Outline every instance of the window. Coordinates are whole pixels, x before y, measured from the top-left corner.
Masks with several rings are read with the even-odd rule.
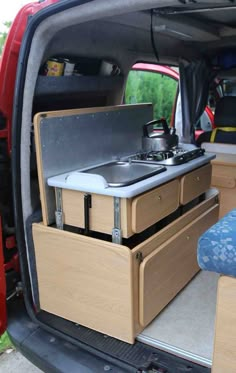
[[[140,65],[145,66],[145,70],[133,70],[129,72],[125,94],[125,101],[127,104],[142,103],[146,103],[150,102],[153,104],[154,112],[154,119],[158,119],[162,117],[166,117],[168,125],[170,122],[178,85],[178,80],[175,78],[179,75],[175,71],[169,68],[156,65],[144,64]],[[168,73],[167,75],[163,73],[162,69],[167,69]],[[156,71],[152,71],[154,67]],[[174,74],[171,76],[168,74]]]

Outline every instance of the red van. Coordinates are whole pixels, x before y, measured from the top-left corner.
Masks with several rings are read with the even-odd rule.
[[[236,10],[232,2],[218,1],[213,4],[203,0],[191,1],[123,1],[109,2],[101,0],[46,0],[29,4],[22,8],[13,22],[2,54],[0,72],[0,333],[7,331],[15,347],[44,372],[163,372],[210,372],[213,363],[214,305],[216,294],[216,277],[200,272],[196,259],[196,247],[199,236],[218,219],[218,191],[211,187],[211,161],[214,157],[189,143],[169,149],[161,142],[160,154],[151,159],[143,143],[142,125],[153,120],[153,108],[169,116],[165,135],[176,136],[175,119],[178,103],[178,83],[174,88],[164,77],[179,81],[178,64],[183,69],[192,62],[203,61],[205,69],[200,64],[181,88],[185,93],[183,101],[193,108],[195,103],[200,109],[183,130],[183,135],[193,133],[195,124],[197,136],[202,130],[212,130],[213,112],[206,106],[208,92],[217,81],[224,83],[234,72],[222,73],[220,63],[216,58],[226,46],[234,50],[236,43],[234,25]],[[50,62],[62,67],[61,73],[49,74]],[[107,183],[107,163],[118,170]],[[129,167],[128,180],[117,182],[125,166]],[[134,79],[127,92],[130,74],[134,73],[151,73],[148,77],[142,74]],[[155,106],[162,88],[161,105]],[[196,79],[191,86],[187,84],[195,73]],[[145,169],[146,177],[140,177],[140,169]],[[157,143],[153,133],[148,140]],[[163,87],[154,87],[157,81]]]

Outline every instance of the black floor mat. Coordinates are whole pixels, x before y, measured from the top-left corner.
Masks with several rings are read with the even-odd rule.
[[[144,373],[210,373],[210,369],[188,361],[170,354],[138,342],[133,345],[120,341],[116,339],[71,322],[43,311],[37,316],[41,321],[60,331],[93,348],[125,363],[137,369],[137,372]]]

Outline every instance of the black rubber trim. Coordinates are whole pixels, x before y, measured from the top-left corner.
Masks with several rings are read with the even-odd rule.
[[[106,359],[99,358],[92,353],[87,351],[68,342],[61,338],[55,336],[51,333],[45,331],[36,324],[32,322],[27,314],[22,301],[19,300],[12,303],[8,309],[9,316],[8,327],[8,333],[15,347],[29,360],[41,370],[48,373],[66,373],[64,372],[76,373],[80,372],[85,373],[110,372],[115,373],[133,373],[138,371],[133,368],[120,367],[107,361]]]

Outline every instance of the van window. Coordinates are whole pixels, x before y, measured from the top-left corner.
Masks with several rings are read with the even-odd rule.
[[[130,71],[128,76],[125,94],[125,104],[144,103],[150,102],[153,104],[154,112],[154,118],[157,119],[164,117],[166,118],[168,123],[170,123],[178,85],[178,82],[173,78],[169,76],[162,73],[150,71],[134,70]]]

